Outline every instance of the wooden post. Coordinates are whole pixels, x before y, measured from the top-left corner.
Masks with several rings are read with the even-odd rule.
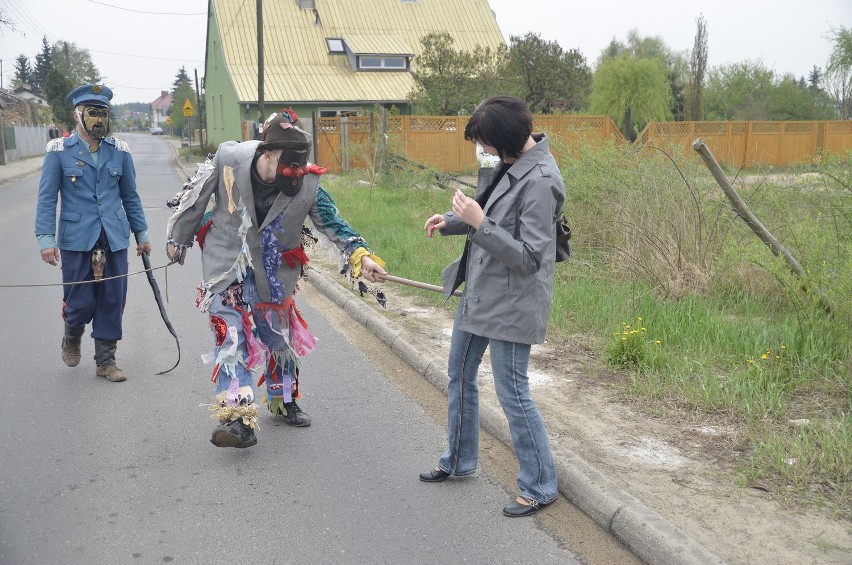
[[[349,135],[350,129],[349,124],[349,120],[347,116],[342,116],[339,118],[340,122],[340,147],[342,162],[343,173],[348,173],[350,169],[349,152]]]
[[[0,165],[6,165],[7,163],[6,159],[5,140],[5,133],[3,124],[0,118]]]
[[[713,176],[733,206],[738,215],[742,218],[759,239],[767,245],[776,256],[782,256],[785,260],[794,274],[801,280],[805,277],[805,272],[787,248],[777,240],[771,232],[763,225],[737,193],[703,140],[699,138],[694,141],[692,145],[704,161]],[[816,294],[822,307],[829,313],[833,312],[833,307],[827,297],[817,289],[810,289]],[[804,290],[809,290],[804,285]]]

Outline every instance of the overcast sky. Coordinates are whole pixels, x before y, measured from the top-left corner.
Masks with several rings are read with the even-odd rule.
[[[685,0],[489,0],[504,36],[539,33],[544,40],[555,40],[565,49],[578,48],[591,67],[612,38],[624,40],[631,29],[637,29],[641,36],[660,36],[671,49],[684,51],[692,48],[698,15],[702,12],[707,22],[709,67],[746,60],[759,60],[779,74],[790,73],[806,77],[814,65],[824,67],[832,46],[829,36],[832,28],[852,27],[852,0],[714,0],[702,3]],[[32,58],[41,51],[41,38],[46,35],[50,43],[64,39],[90,51],[93,61],[115,93],[114,103],[139,102],[149,103],[171,87],[179,68],[184,65],[190,77],[203,76],[207,0],[148,0],[144,2],[121,0],[0,0],[0,10],[17,25],[17,31],[0,30],[0,58],[2,62],[2,86],[8,88],[14,75],[14,60],[20,53]],[[254,0],[244,0],[252,8]]]

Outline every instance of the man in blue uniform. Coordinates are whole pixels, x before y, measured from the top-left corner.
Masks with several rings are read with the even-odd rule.
[[[116,342],[122,338],[122,318],[127,289],[128,260],[129,235],[133,231],[137,244],[137,254],[152,251],[141,200],[137,192],[134,166],[128,144],[108,135],[112,92],[107,86],[90,84],[78,87],[68,94],[77,124],[72,136],[51,140],[47,145],[39,188],[35,228],[42,259],[53,266],[61,262],[63,283],[115,278],[87,284],[64,284],[62,314],[66,326],[61,347],[62,358],[66,365],[73,367],[79,364],[81,340],[86,324],[91,323],[95,347],[96,375],[113,382],[125,381],[126,375],[115,365]],[[58,230],[56,219],[57,200],[60,206]]]

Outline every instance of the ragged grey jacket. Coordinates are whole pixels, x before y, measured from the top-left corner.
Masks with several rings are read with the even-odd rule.
[[[549,150],[547,136],[534,134],[536,145],[520,156],[511,166],[495,188],[484,207],[485,219],[478,230],[471,228],[450,211],[443,215],[447,223],[441,235],[467,235],[471,243],[468,255],[464,291],[459,303],[456,323],[459,329],[488,338],[527,344],[542,343],[545,338],[554,279],[556,224],[563,211],[565,189],[559,169]],[[444,269],[442,276],[445,299],[450,297],[460,263],[460,258]],[[484,193],[500,169],[480,169],[476,194]]]
[[[316,228],[341,251],[362,247],[369,251],[366,243],[352,227],[339,217],[333,199],[319,186],[319,175],[306,174],[301,190],[292,198],[280,193],[262,223],[258,226],[251,176],[253,158],[260,141],[237,142],[229,141],[220,145],[211,165],[202,165],[192,188],[181,195],[180,204],[168,222],[167,239],[180,246],[190,247],[211,199],[215,194],[215,201],[210,218],[211,224],[205,235],[202,256],[203,289],[214,294],[221,292],[236,280],[240,280],[250,266],[253,270],[261,302],[272,302],[271,284],[278,284],[283,292],[279,302],[292,295],[301,273],[301,264],[288,265],[283,259],[273,268],[268,265],[274,254],[300,247],[303,222],[309,217]]]

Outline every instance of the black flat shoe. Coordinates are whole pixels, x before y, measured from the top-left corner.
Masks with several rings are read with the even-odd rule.
[[[440,482],[445,480],[451,475],[439,469],[434,469],[424,473],[421,473],[419,476],[420,480],[424,482]]]
[[[503,514],[509,517],[522,517],[531,516],[550,503],[545,504],[541,504],[525,499],[531,504],[527,505],[518,502],[517,499],[513,499],[508,505],[503,508]]]

